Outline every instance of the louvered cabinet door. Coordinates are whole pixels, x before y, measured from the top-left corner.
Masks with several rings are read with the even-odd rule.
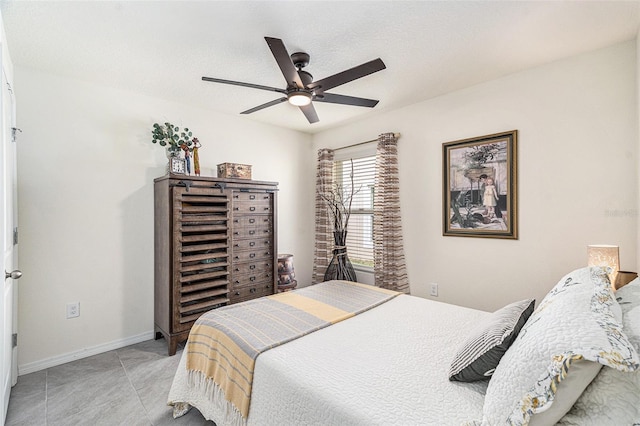
[[[173,316],[174,330],[177,332],[189,330],[196,319],[204,312],[224,305],[228,302],[229,266],[228,236],[229,202],[226,192],[207,188],[175,186],[173,190],[173,209],[174,251],[173,262],[174,300]]]

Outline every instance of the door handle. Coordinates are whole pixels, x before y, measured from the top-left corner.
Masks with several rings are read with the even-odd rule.
[[[22,276],[22,272],[19,270],[15,270],[11,272],[10,273],[5,271],[5,281],[7,278],[18,279]]]

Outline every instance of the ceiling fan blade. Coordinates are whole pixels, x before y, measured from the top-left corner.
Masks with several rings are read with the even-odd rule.
[[[255,107],[245,111],[241,112],[241,114],[249,114],[263,109],[272,106],[288,101],[286,97],[284,97],[266,103]]]
[[[215,78],[207,77],[202,77],[202,81],[214,82],[240,86],[258,89],[282,93],[286,94],[286,90],[281,89],[272,87],[254,84],[234,81]]]
[[[298,107],[300,108],[300,109],[304,114],[307,119],[311,124],[315,123],[319,121],[316,111],[312,103],[307,105]]]
[[[328,93],[323,93],[323,94],[314,98],[314,101],[321,102],[347,105],[356,106],[367,107],[372,108],[376,106],[379,101],[370,99],[348,96],[336,94]]]
[[[295,84],[299,88],[303,88],[304,86],[292,61],[289,54],[286,49],[282,40],[275,38],[265,37],[265,39],[287,83],[287,87]]]
[[[366,63],[325,78],[314,82],[307,87],[311,89],[317,88],[320,91],[325,91],[335,87],[385,69],[386,67],[382,60],[379,58]]]

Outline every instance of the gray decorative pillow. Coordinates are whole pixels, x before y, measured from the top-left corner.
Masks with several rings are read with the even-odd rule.
[[[493,313],[488,319],[473,329],[466,341],[457,352],[451,364],[449,375],[449,380],[454,381],[469,382],[489,379],[504,354],[515,339],[534,309],[535,299],[526,299],[506,306]]]

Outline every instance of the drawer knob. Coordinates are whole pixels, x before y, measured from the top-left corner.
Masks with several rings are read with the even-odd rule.
[[[249,221],[249,223],[255,223],[255,219],[254,218],[250,218]]]
[[[254,208],[253,206],[248,209],[251,211],[255,211],[255,206]]]
[[[237,296],[241,295],[240,294],[240,292],[236,291],[235,294]]]
[[[250,258],[254,258],[256,254],[254,253],[250,253],[249,256]]]
[[[253,241],[249,243],[250,248],[251,247],[255,246],[255,241],[254,243]]]
[[[255,230],[250,230],[249,233],[249,235],[253,235],[255,234]],[[269,231],[264,231],[267,232]]]
[[[250,195],[249,198],[251,200],[255,200],[256,196],[254,195]]]
[[[250,265],[249,268],[250,269],[252,270],[255,269],[256,265]]]
[[[256,291],[256,289],[255,288],[251,288],[250,291],[250,293],[255,293]]]
[[[248,279],[252,282],[256,280],[256,278],[257,277],[253,276]]]

